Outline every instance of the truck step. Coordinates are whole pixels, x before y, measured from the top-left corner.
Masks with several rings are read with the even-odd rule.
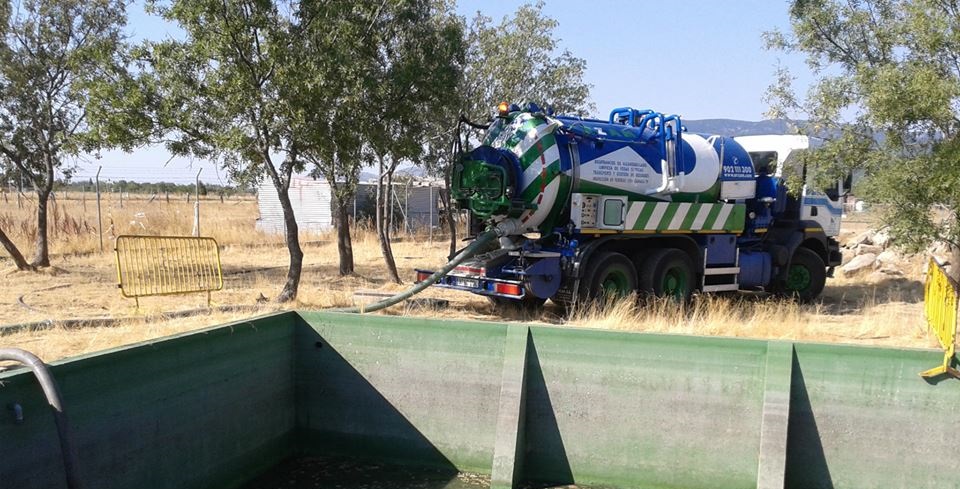
[[[732,284],[727,284],[705,285],[702,288],[703,292],[708,292],[731,291],[735,291],[739,290],[739,284],[734,283]]]
[[[740,267],[727,267],[705,268],[704,271],[704,275],[723,275],[738,274],[740,271]]]

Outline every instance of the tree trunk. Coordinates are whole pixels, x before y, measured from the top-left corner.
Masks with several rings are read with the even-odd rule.
[[[391,214],[392,202],[391,198],[392,190],[391,182],[393,169],[392,168],[386,172],[387,180],[386,186],[384,183],[385,176],[383,158],[378,158],[379,162],[379,172],[376,196],[376,229],[383,257],[385,261],[391,279],[398,284],[403,284],[399,276],[392,250],[390,238],[390,228],[389,215]]]
[[[349,199],[336,199],[337,217],[337,239],[339,259],[339,275],[344,276],[353,274],[354,270],[354,264],[351,238],[349,224],[350,217],[349,208]]]
[[[37,193],[38,197],[37,220],[37,233],[35,245],[35,253],[32,265],[35,267],[50,267],[47,222],[47,215],[50,192],[43,189],[38,189]]]
[[[0,242],[12,258],[18,270],[35,270],[35,267],[28,263],[14,243],[9,239],[2,229],[0,229]]]
[[[289,258],[289,265],[288,269],[287,280],[281,292],[276,299],[279,302],[285,302],[293,300],[297,297],[302,268],[303,254],[299,241],[299,232],[298,227],[287,188],[277,188],[278,195],[281,205],[283,213],[285,228],[285,239],[288,250]]]

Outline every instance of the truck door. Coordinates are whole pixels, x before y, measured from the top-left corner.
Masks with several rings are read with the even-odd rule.
[[[801,208],[801,219],[815,221],[822,227],[827,236],[835,237],[839,234],[842,217],[842,205],[841,201],[842,191],[842,183],[838,183],[838,188],[825,192],[814,190],[809,184],[805,184],[802,191]]]

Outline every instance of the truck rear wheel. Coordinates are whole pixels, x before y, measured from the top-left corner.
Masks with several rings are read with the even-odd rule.
[[[681,250],[668,248],[657,250],[643,260],[643,264],[639,271],[639,290],[646,295],[660,297],[668,297],[681,301],[688,301],[694,289],[695,275],[693,269],[693,263],[689,256]]]
[[[787,272],[786,279],[780,291],[784,294],[795,298],[801,302],[809,302],[817,298],[823,291],[826,279],[826,268],[824,262],[817,253],[805,247],[798,247],[794,254]]]
[[[626,296],[634,292],[637,287],[637,277],[634,265],[626,256],[615,252],[599,252],[589,260],[588,266],[590,271],[584,278],[582,289],[588,298],[593,299],[603,298],[609,296]]]

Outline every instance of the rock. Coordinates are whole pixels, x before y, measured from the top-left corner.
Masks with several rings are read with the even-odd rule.
[[[850,248],[854,248],[860,245],[873,245],[872,233],[868,231],[856,237],[851,241],[847,244]]]
[[[858,244],[855,249],[855,255],[873,254],[876,255],[882,252],[883,248],[879,246],[870,244]]]
[[[876,232],[872,237],[873,244],[882,248],[885,249],[891,244],[891,238],[888,232],[884,229]]]
[[[941,242],[935,242],[929,246],[927,250],[928,254],[931,254],[937,256],[950,254],[949,246],[945,243]]]
[[[841,267],[842,272],[846,275],[852,275],[867,269],[871,268],[876,260],[876,254],[870,253],[857,255],[846,264]]]
[[[889,264],[896,264],[901,262],[901,257],[895,251],[891,250],[886,250],[879,254],[876,259],[878,263],[886,265]]]

